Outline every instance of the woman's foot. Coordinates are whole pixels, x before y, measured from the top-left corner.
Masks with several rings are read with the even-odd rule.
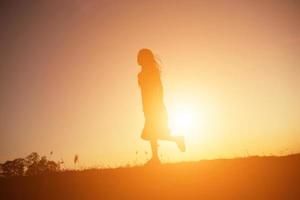
[[[185,141],[183,136],[180,136],[176,139],[176,143],[179,149],[183,152],[185,152],[186,148],[185,145]]]
[[[157,158],[151,158],[146,164],[145,162],[145,166],[152,166],[161,164],[160,160]]]

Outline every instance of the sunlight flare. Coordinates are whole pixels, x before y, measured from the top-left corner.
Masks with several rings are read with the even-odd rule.
[[[169,111],[169,128],[171,129],[172,135],[179,135],[188,136],[192,130],[195,125],[195,121],[196,121],[195,117],[195,112],[190,108],[186,106],[181,106],[183,107],[177,107]]]

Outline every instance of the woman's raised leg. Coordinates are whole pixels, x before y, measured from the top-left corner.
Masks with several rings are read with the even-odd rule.
[[[171,135],[167,137],[162,139],[163,140],[172,141],[176,143],[179,149],[183,152],[185,152],[186,148],[185,145],[185,141],[183,136],[173,136]]]

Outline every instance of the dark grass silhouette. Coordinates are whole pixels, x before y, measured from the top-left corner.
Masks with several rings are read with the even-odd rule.
[[[230,159],[206,160],[195,162],[191,162],[172,164],[166,164],[158,166],[137,167],[112,169],[95,169],[79,171],[66,171],[49,175],[39,176],[29,176],[5,178],[0,178],[0,199],[300,199],[300,153],[291,155],[278,157],[273,156],[261,157],[253,157]]]

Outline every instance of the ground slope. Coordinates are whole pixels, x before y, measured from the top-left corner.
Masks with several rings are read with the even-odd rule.
[[[300,154],[293,155],[278,157],[254,157],[231,159],[207,160],[196,162],[169,164],[165,164],[160,166],[94,170],[64,172],[57,174],[44,176],[30,177],[0,178],[0,199],[107,199],[197,199],[300,199]]]

